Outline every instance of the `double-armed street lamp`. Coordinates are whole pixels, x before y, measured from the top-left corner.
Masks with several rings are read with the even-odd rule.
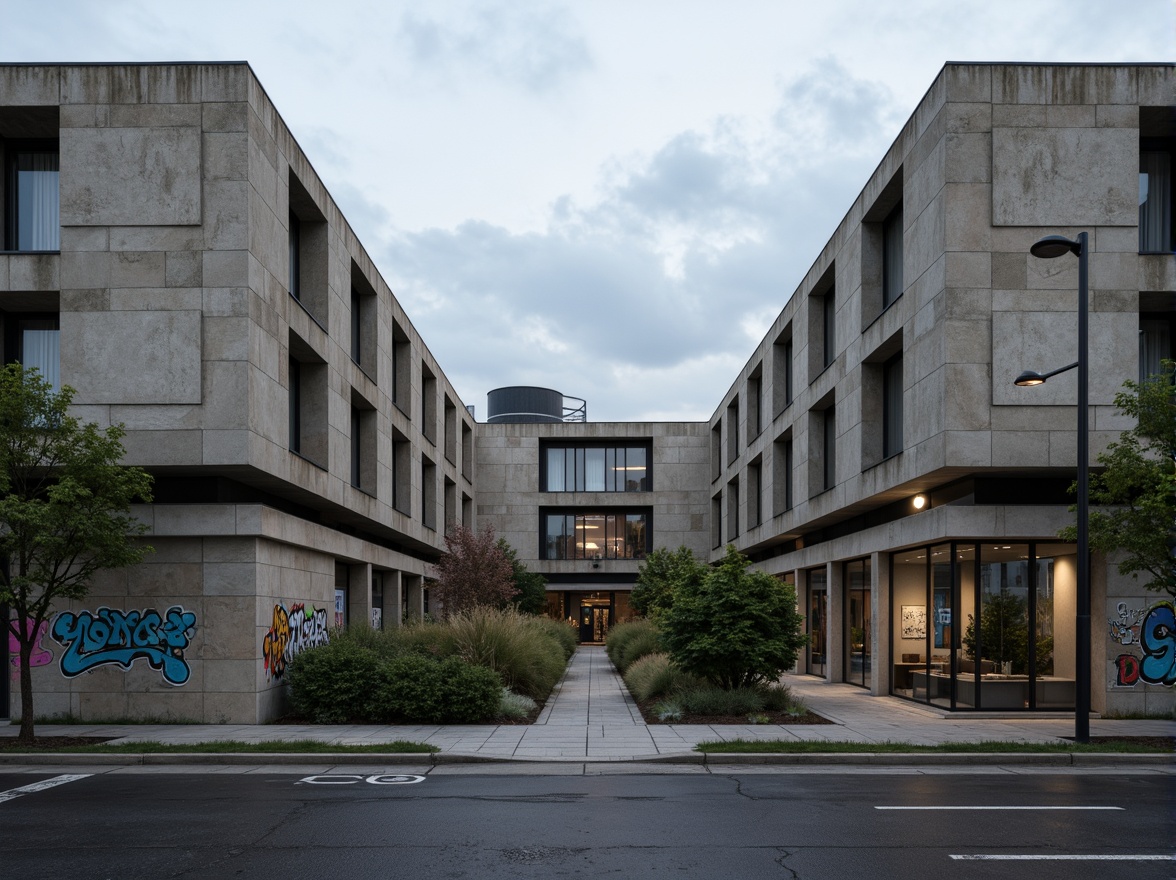
[[[1030,253],[1039,258],[1054,258],[1073,253],[1079,260],[1078,297],[1078,361],[1047,373],[1024,372],[1014,381],[1017,386],[1033,386],[1041,384],[1051,377],[1076,367],[1078,371],[1077,483],[1078,493],[1077,528],[1076,649],[1075,692],[1075,741],[1089,742],[1091,638],[1091,609],[1089,529],[1089,448],[1088,353],[1088,233],[1084,231],[1074,241],[1059,235],[1046,236],[1031,246]]]

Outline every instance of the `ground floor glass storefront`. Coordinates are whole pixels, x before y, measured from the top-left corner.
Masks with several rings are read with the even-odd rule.
[[[1075,676],[1076,552],[1074,545],[1058,543],[949,542],[891,554],[891,694],[951,709],[1003,710],[1014,709],[1074,709]]]
[[[631,619],[635,616],[629,602],[630,590],[594,591],[549,591],[547,595],[547,616],[559,620],[564,620],[576,627],[579,642],[585,644],[602,644],[611,626]]]

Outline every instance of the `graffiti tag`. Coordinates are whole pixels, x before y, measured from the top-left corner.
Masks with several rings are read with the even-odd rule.
[[[44,647],[43,640],[49,629],[49,624],[46,620],[39,625],[30,660],[29,667],[38,667],[48,665],[53,661],[53,653]],[[10,663],[18,669],[20,665],[19,649],[20,645],[15,633],[10,632],[8,636],[9,641]],[[31,621],[26,621],[26,634],[32,630]]]
[[[1147,608],[1130,608],[1126,602],[1119,602],[1116,607],[1116,616],[1108,619],[1108,624],[1111,640],[1116,644],[1126,646],[1139,643],[1141,622],[1148,612]]]
[[[326,609],[307,608],[303,603],[294,603],[288,611],[281,603],[274,606],[271,626],[264,636],[262,648],[264,669],[268,680],[280,680],[284,676],[287,666],[294,656],[311,647],[326,644],[329,639]]]
[[[112,664],[128,671],[136,659],[146,659],[151,668],[162,671],[164,680],[173,685],[184,685],[191,674],[184,655],[196,623],[196,613],[186,611],[180,606],[171,606],[162,617],[155,609],[127,611],[102,607],[95,612],[61,612],[53,622],[52,637],[65,648],[60,660],[61,671],[68,679],[97,667]]]

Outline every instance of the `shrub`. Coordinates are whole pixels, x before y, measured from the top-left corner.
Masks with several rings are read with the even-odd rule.
[[[577,649],[578,639],[578,634],[575,626],[564,621],[541,616],[529,617],[529,623],[545,634],[555,639],[563,651],[566,661],[570,659]]]
[[[698,583],[708,570],[706,565],[694,557],[692,551],[684,545],[675,550],[659,548],[650,553],[640,568],[630,598],[631,606],[644,617],[657,621],[672,607],[676,595],[685,585]]]
[[[704,686],[683,691],[677,695],[676,700],[687,714],[723,716],[742,716],[761,713],[765,709],[764,700],[764,689],[751,687],[725,689],[712,685]]]
[[[467,662],[493,670],[500,676],[502,684],[514,691],[538,699],[544,699],[561,677],[566,665],[564,650],[559,641],[532,618],[515,611],[478,607],[451,618],[447,623],[458,656]]]
[[[537,708],[537,703],[532,699],[524,695],[514,693],[504,686],[501,690],[501,695],[498,710],[498,717],[504,720],[524,720]]]
[[[381,655],[390,657],[405,653],[412,653],[437,658],[442,658],[456,655],[456,648],[452,635],[448,627],[436,622],[415,622],[407,626],[399,627],[386,631],[389,653]]]
[[[646,654],[631,665],[624,676],[624,680],[634,698],[641,702],[671,695],[679,691],[698,686],[704,682],[683,672],[673,665],[668,655],[664,653]]]
[[[368,702],[368,719],[380,723],[410,722],[419,723],[474,723],[494,718],[501,702],[501,685],[496,674],[485,668],[471,665],[455,657],[437,660],[420,655],[406,654],[380,663],[377,685]]]
[[[764,709],[768,711],[784,711],[799,703],[794,697],[788,686],[780,683],[775,683],[761,689],[764,701]]]
[[[381,661],[376,652],[355,639],[340,638],[338,633],[329,643],[302,652],[294,657],[286,672],[294,712],[317,723],[336,723],[365,719],[368,714],[368,701],[381,677],[380,672]]]
[[[662,650],[660,643],[657,625],[650,620],[638,620],[619,624],[611,628],[606,638],[606,653],[622,675],[626,672],[630,665],[642,657]]]
[[[802,630],[803,618],[796,608],[796,596],[793,586],[765,573],[748,569],[748,560],[730,545],[724,560],[697,583],[683,583],[675,595],[674,604],[661,620],[662,640],[675,664],[728,690],[776,680],[783,671],[795,664],[798,652],[808,640]]]

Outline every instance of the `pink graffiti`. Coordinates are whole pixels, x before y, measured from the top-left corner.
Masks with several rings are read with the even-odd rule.
[[[48,622],[42,622],[39,627],[37,636],[30,659],[30,667],[37,667],[49,665],[53,660],[53,653],[42,645],[42,641],[48,631],[49,626]],[[11,662],[14,667],[19,668],[19,643],[15,634],[9,632],[9,650]],[[26,633],[32,631],[31,622],[26,622]]]

